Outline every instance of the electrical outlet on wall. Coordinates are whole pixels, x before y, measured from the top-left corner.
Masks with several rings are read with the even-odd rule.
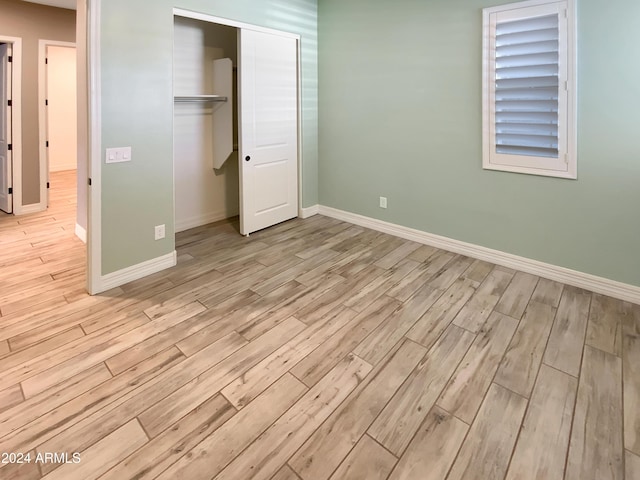
[[[387,207],[387,198],[381,196],[379,199],[379,204],[380,208],[382,208],[386,209]]]
[[[161,225],[155,226],[155,240],[159,240],[165,238],[165,225],[163,224]]]

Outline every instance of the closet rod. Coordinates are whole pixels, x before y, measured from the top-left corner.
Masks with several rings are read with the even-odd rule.
[[[178,103],[191,102],[227,102],[227,96],[213,95],[193,95],[189,96],[174,96],[174,102]]]

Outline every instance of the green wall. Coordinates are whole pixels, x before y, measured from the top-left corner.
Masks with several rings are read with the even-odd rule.
[[[172,56],[173,6],[301,35],[302,89],[303,207],[318,204],[317,165],[318,161],[317,148],[317,2],[313,0],[103,0],[101,4],[102,148],[132,145],[132,162],[102,165],[102,275],[170,253],[174,250],[173,205],[173,124]],[[166,240],[153,240],[154,225],[166,224]]]
[[[578,0],[578,181],[482,170],[481,67],[482,8],[506,2],[487,0],[319,0],[319,195],[321,204],[588,273],[640,286],[640,63],[636,52],[640,41],[640,2],[636,0]],[[378,208],[378,196],[388,196],[388,210]]]

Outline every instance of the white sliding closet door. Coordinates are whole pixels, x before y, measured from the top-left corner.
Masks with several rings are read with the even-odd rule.
[[[241,119],[240,144],[240,231],[245,235],[295,217],[298,213],[298,179],[297,62],[297,39],[244,29],[240,29],[240,107]]]

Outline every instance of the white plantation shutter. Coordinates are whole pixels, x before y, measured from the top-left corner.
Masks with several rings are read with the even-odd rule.
[[[499,169],[547,175],[569,176],[569,157],[568,68],[568,48],[567,7],[565,2],[522,2],[485,10],[485,69],[484,73],[485,103],[484,113],[485,129],[485,150],[483,163],[485,168]]]
[[[495,115],[496,149],[498,153],[558,158],[558,104],[559,84],[558,75],[559,49],[558,40],[559,34],[558,15],[548,15],[535,18],[498,23],[496,29],[495,94]]]

